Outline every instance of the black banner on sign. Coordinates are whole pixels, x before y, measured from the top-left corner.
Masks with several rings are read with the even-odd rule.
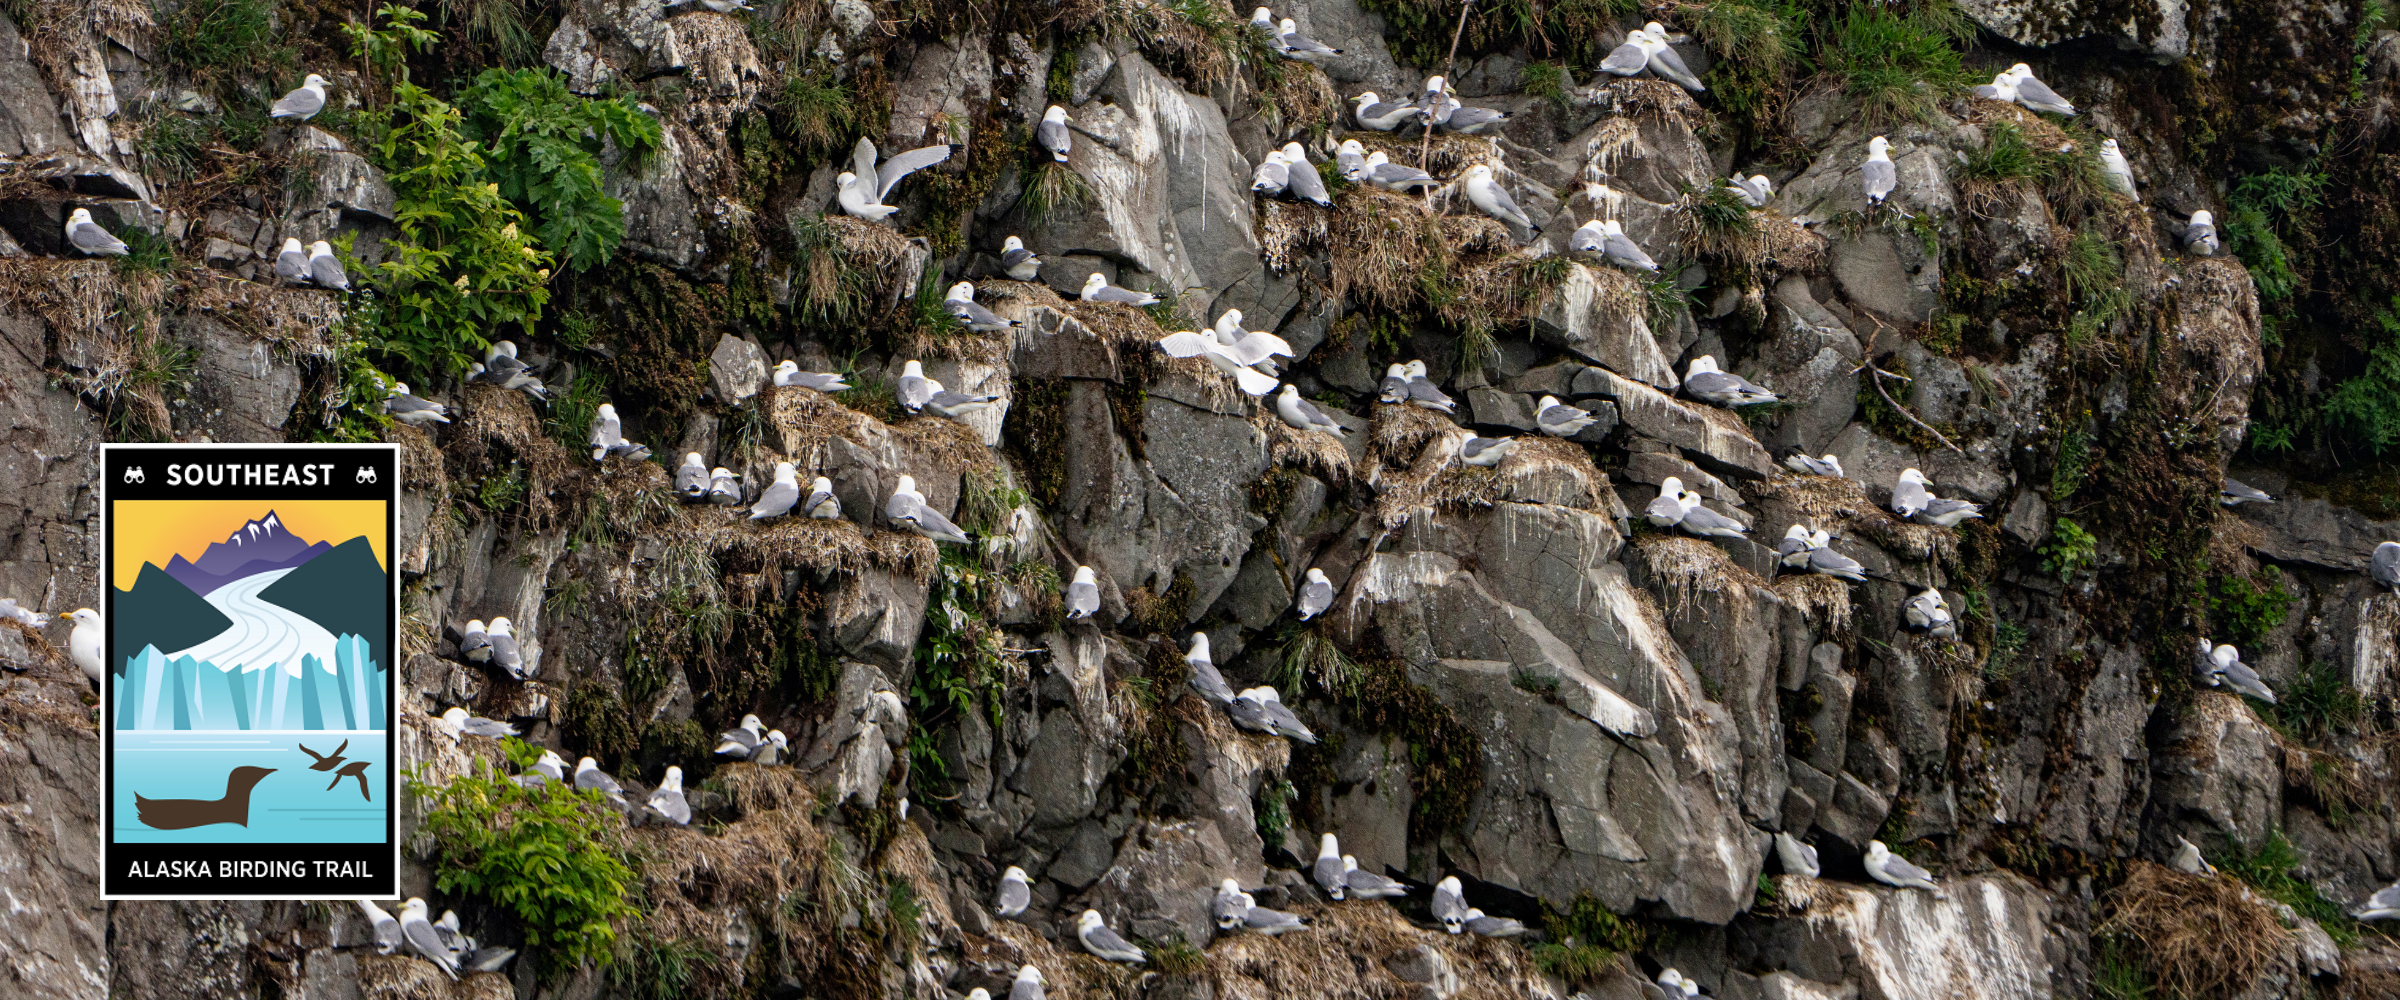
[[[95,618],[77,617],[77,652],[88,630],[98,631],[103,685],[102,888],[105,899],[393,899],[398,895],[396,685],[398,448],[390,445],[104,445],[102,449],[103,605]]]

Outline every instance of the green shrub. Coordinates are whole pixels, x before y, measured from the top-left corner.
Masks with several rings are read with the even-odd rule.
[[[1527,96],[1548,100],[1563,108],[1568,105],[1568,90],[1575,84],[1570,71],[1561,63],[1536,61],[1528,64],[1521,70],[1522,88]]]
[[[2075,522],[2061,516],[2056,521],[2051,535],[2040,544],[2039,549],[2043,571],[2056,575],[2063,582],[2069,581],[2074,575],[2092,564],[2096,558],[2096,539]]]
[[[1531,947],[1537,967],[1568,982],[1570,986],[1595,984],[1614,966],[1617,953],[1637,951],[1646,945],[1648,936],[1641,926],[1612,912],[1587,893],[1576,897],[1564,911],[1544,903],[1545,925],[1549,941]]]
[[[2225,855],[2209,859],[2224,873],[2234,876],[2270,898],[2290,906],[2301,915],[2315,921],[2341,946],[2348,947],[2358,941],[2359,928],[2341,906],[2326,898],[2309,882],[2293,873],[2302,860],[2280,830],[2274,830],[2256,852],[2244,852],[2238,844],[2228,844]]]
[[[660,147],[664,137],[660,121],[641,111],[630,99],[594,100],[571,94],[557,76],[545,70],[486,70],[457,99],[464,118],[462,135],[481,144],[485,167],[503,195],[530,217],[543,242],[565,266],[581,270],[606,261],[622,239],[624,224],[622,203],[605,193],[599,155],[612,143],[635,163]]]
[[[637,884],[621,841],[622,814],[597,791],[579,791],[556,781],[527,789],[481,762],[476,771],[436,786],[411,777],[407,791],[424,800],[426,809],[420,829],[434,839],[436,886],[441,892],[471,892],[516,915],[530,946],[555,956],[559,968],[573,968],[586,962],[611,963],[619,923],[637,913],[630,897]],[[511,737],[503,743],[510,760],[523,768],[538,759],[540,750]]]
[[[2021,129],[2013,123],[2001,122],[1986,126],[1984,147],[1968,153],[1963,172],[1967,178],[1999,183],[2033,179],[2044,174],[2044,165],[2041,158],[2026,140]]]
[[[2364,712],[2365,704],[2358,692],[2349,685],[2342,669],[2332,662],[2305,663],[2272,705],[2263,706],[2265,721],[2288,736],[2308,742],[2321,741],[2338,729],[2353,729]]]
[[[275,45],[274,6],[267,0],[181,0],[170,9],[162,4],[158,14],[160,54],[167,63],[181,68],[197,82],[215,84],[222,96],[233,97],[232,81],[240,75],[270,69],[287,69],[292,60],[291,49]]]
[[[1936,115],[1936,102],[1970,82],[1951,41],[1955,8],[1946,3],[1924,4],[1904,16],[1881,5],[1854,5],[1821,36],[1818,56],[1819,68],[1840,80],[1857,107],[1860,118],[1872,126],[1910,119],[1931,120]]]
[[[2281,570],[2271,566],[2265,568],[2266,584],[2262,586],[2242,577],[2230,575],[2218,577],[2212,582],[2207,596],[2211,626],[2225,641],[2244,647],[2258,644],[2267,633],[2282,623],[2295,596],[2284,585]]]

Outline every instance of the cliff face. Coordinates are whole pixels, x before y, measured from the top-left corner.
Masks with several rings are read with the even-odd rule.
[[[2400,602],[2363,573],[2399,508],[2364,418],[2383,343],[2370,318],[2390,265],[2370,250],[2390,224],[2388,108],[2400,39],[2348,5],[1921,2],[1911,7],[1496,5],[1468,17],[1452,78],[1466,103],[1512,113],[1490,134],[1420,139],[1356,129],[1354,95],[1403,99],[1444,69],[1458,10],[1406,0],[1317,0],[1276,13],[1340,52],[1316,66],[1283,60],[1224,5],[790,2],[735,14],[608,0],[439,8],[436,40],[384,63],[356,57],[333,9],[230,0],[158,9],[30,0],[0,24],[0,416],[14,445],[0,469],[0,594],[55,613],[96,601],[98,441],[388,439],[404,447],[402,740],[431,788],[503,759],[491,740],[441,738],[427,719],[456,704],[647,784],[680,764],[702,823],[623,835],[634,875],[608,963],[577,969],[534,944],[508,973],[449,984],[421,962],[373,955],[347,906],[94,903],[97,746],[76,670],[17,631],[0,631],[0,834],[0,983],[35,996],[954,996],[1040,966],[1055,996],[1651,996],[1668,966],[1722,997],[2393,996],[2400,948],[2345,913],[2400,875],[2391,749]],[[549,261],[529,325],[483,320],[475,336],[513,339],[552,387],[549,402],[463,379],[464,356],[424,351],[399,317],[424,181],[384,147],[407,78],[457,100],[490,67],[555,69],[558,108],[621,98],[658,126],[653,152],[590,124],[593,197],[622,204],[613,255]],[[1253,197],[1252,168],[1288,140],[1324,161],[1345,138],[1450,180],[1487,163],[1542,232],[1489,219],[1457,189],[1422,198],[1336,182],[1332,209]],[[1280,375],[1349,432],[1298,432],[1203,362],[1165,358],[1150,342],[1233,310],[1294,348]],[[1424,902],[1327,904],[1302,874],[1328,831],[1370,872],[1468,879],[1470,901],[1542,932],[1510,941],[1426,931]],[[841,519],[762,521],[673,500],[668,479],[688,451],[762,489],[780,461],[832,482]],[[526,942],[519,916],[484,894],[438,885],[455,847],[419,830],[435,801],[412,796],[404,892],[459,911],[484,944]],[[1270,683],[1321,739],[1311,746],[1242,731],[1184,685],[1195,632],[1236,689]],[[834,193],[860,136],[887,154],[946,142],[949,160],[900,182],[893,226],[842,217]],[[1625,31],[1656,15],[1710,91],[1591,73]],[[1208,893],[1231,877],[1314,926],[1280,938],[1218,935]],[[1641,516],[1671,476],[1749,531],[1743,539],[1680,538]],[[533,678],[520,684],[453,659],[461,622],[511,618]],[[1968,96],[1965,86],[2022,59],[2080,108],[2072,120]],[[358,294],[276,283],[284,238],[342,240]],[[903,475],[978,540],[962,548],[899,532],[879,514]],[[963,420],[903,415],[890,390],[909,359],[953,391],[996,398]],[[1735,415],[1676,391],[1702,354],[1784,398]],[[1656,280],[1565,250],[1569,232],[1608,217],[1667,268]],[[1827,531],[1864,581],[1777,570],[1774,543],[1794,524]],[[706,751],[747,712],[790,736],[791,768],[722,763]],[[2232,644],[2280,698],[2270,706],[2193,680],[2199,640]],[[1088,907],[1155,955],[1138,975],[1083,955],[1073,922]],[[665,464],[588,460],[584,424],[605,400]],[[1889,513],[1906,468],[1983,516],[1940,528]],[[256,108],[311,69],[333,80],[331,108],[311,124],[263,123]],[[1385,367],[1419,358],[1457,415],[1376,402]],[[137,245],[126,263],[82,259],[58,235],[75,206]],[[450,407],[447,425],[385,423],[375,367]],[[936,299],[956,280],[1021,329],[978,335],[948,324]],[[1886,888],[1861,863],[1876,840],[1936,873],[1941,892]],[[1908,628],[1903,603],[1932,588],[1958,617],[1955,641]],[[1092,273],[1168,299],[1150,310],[1074,299]],[[860,387],[833,397],[765,383],[783,359]],[[1872,137],[1888,139],[1897,189],[1870,206],[1861,169]],[[1029,872],[1035,901],[1020,922],[990,912],[1005,867]],[[1079,565],[1096,571],[1099,612],[1069,623],[1058,592]],[[1049,104],[1075,122],[1065,163],[1028,148]],[[1544,395],[1595,418],[1570,439],[1535,433]],[[567,215],[564,183],[517,202],[528,233]],[[1761,212],[1711,193],[1729,172],[1775,183]],[[1291,609],[1311,567],[1333,582],[1331,608],[1304,624]],[[1520,441],[1496,468],[1457,461],[1467,432]],[[2186,219],[2215,213],[2230,252],[2187,255]],[[1821,878],[1785,872],[1776,832],[1816,847]],[[1006,236],[1042,256],[1038,281],[998,273]],[[2109,190],[2096,149],[2121,147],[2140,196]],[[2219,506],[2226,469],[2278,502]],[[1846,480],[1790,473],[1792,453],[1838,458]],[[2188,840],[2222,875],[2167,869]]]

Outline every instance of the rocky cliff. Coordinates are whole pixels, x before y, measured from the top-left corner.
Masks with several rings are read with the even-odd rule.
[[[97,733],[60,625],[0,629],[0,994],[54,997],[955,997],[1037,967],[1059,997],[1657,997],[1663,969],[1737,999],[2400,996],[2400,945],[2348,912],[2400,875],[2393,699],[2400,691],[2400,599],[2365,574],[2375,544],[2400,535],[2388,445],[2400,442],[2392,111],[2400,45],[2377,3],[1617,2],[1306,0],[1274,14],[1339,53],[1293,61],[1224,0],[776,0],[733,11],[608,0],[466,0],[406,16],[275,0],[15,0],[0,27],[0,419],[14,443],[0,469],[0,594],[53,613],[97,602],[99,441],[394,441],[403,448],[401,719],[416,778],[404,885],[519,961],[453,984],[417,958],[377,955],[355,910],[317,903],[97,903]],[[507,765],[501,744],[432,729],[448,706],[520,724],[528,741],[648,784],[679,764],[701,819],[688,828],[601,829],[587,846],[623,869],[602,900],[538,897],[534,909],[600,906],[577,951],[479,882],[440,791]],[[1202,360],[1167,358],[1152,342],[1230,311],[1293,348],[1277,375],[1347,432],[1296,429]],[[830,481],[841,516],[764,520],[675,498],[669,480],[688,452],[760,493],[782,462]],[[1506,121],[1473,136],[1362,129],[1354,97],[1413,98],[1431,74]],[[1318,741],[1250,733],[1186,685],[1195,634],[1235,689],[1273,685]],[[886,154],[947,145],[948,158],[899,182],[885,223],[846,216],[836,195],[859,138]],[[1388,902],[1327,900],[1306,877],[1320,835],[1417,892]],[[1706,91],[1596,70],[1629,32],[1656,18]],[[1326,168],[1331,207],[1253,196],[1253,168],[1288,141]],[[1227,877],[1312,926],[1279,938],[1218,932],[1209,895]],[[1423,889],[1454,873],[1475,905],[1534,928],[1509,940],[1441,932]],[[531,674],[522,682],[459,659],[460,625],[511,618]],[[1422,196],[1345,182],[1332,164],[1346,139],[1441,182]],[[2021,61],[2079,108],[2072,118],[1972,95],[1971,86]],[[353,279],[349,294],[278,280],[283,241],[331,241]],[[1671,478],[1745,533],[1703,540],[1645,516]],[[1781,569],[1774,546],[1792,525],[1824,530],[1861,580]],[[1680,390],[1701,355],[1782,397],[1735,412]],[[975,541],[937,544],[881,516],[902,476]],[[1664,265],[1655,276],[1569,250],[1569,233],[1605,217]],[[751,713],[790,738],[786,765],[727,762],[711,739]],[[990,407],[954,420],[896,404],[909,363]],[[1892,512],[1903,469],[1982,516],[1938,527]],[[2197,681],[2192,649],[2232,643],[2276,700]],[[466,377],[506,337],[549,388],[546,400]],[[1418,359],[1456,414],[1379,401],[1386,367]],[[1089,908],[1151,955],[1133,970],[1085,954],[1074,921]],[[655,459],[590,461],[586,426],[605,401]],[[1540,229],[1493,220],[1457,181],[1481,163]],[[125,258],[84,257],[59,228],[77,207],[131,245]],[[1932,871],[1939,891],[1888,887],[1865,871],[1871,842]],[[332,84],[317,118],[269,121],[266,106],[312,71]],[[1012,329],[970,332],[940,302],[959,280]],[[379,401],[402,378],[448,422],[394,423]],[[1955,638],[1911,628],[1903,605],[1931,589],[1956,616]],[[1888,140],[1895,187],[1875,205],[1862,182],[1871,138]],[[1079,566],[1095,571],[1097,612],[1069,621],[1060,594]],[[831,396],[770,380],[784,360],[854,386]],[[1538,433],[1545,395],[1593,418],[1569,438]],[[1308,570],[1331,581],[1330,607],[1304,622],[1293,607]],[[1469,434],[1519,442],[1497,466],[1459,461]],[[1063,161],[1035,140],[1050,105],[1072,118]],[[1011,865],[1032,884],[1022,917],[993,910]],[[1160,305],[1080,301],[1093,273]],[[2215,216],[2225,252],[2188,252],[2190,219]],[[1040,255],[1034,281],[1003,274],[1007,237]],[[1777,833],[1816,849],[1816,877],[1778,860]],[[1774,192],[1754,211],[1721,186],[1757,174]],[[2221,506],[2227,472],[2277,500]],[[2137,194],[2111,186],[2102,141],[2115,141]],[[1834,457],[1844,478],[1794,472],[1791,454]],[[2174,864],[2188,842],[2217,874]]]

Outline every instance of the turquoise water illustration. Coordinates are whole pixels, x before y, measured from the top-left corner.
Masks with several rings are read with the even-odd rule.
[[[383,730],[120,731],[116,731],[115,773],[109,819],[118,843],[381,843],[385,841],[386,783],[390,775]],[[272,769],[256,779],[244,802],[240,791],[228,797],[227,782],[239,768]],[[170,823],[202,822],[184,829],[158,829],[141,821],[143,816]],[[320,754],[331,760],[338,751],[339,763],[325,770],[312,770]],[[246,818],[247,825],[217,821],[228,818]],[[144,810],[136,797],[153,801]],[[361,778],[372,799],[362,797]]]

